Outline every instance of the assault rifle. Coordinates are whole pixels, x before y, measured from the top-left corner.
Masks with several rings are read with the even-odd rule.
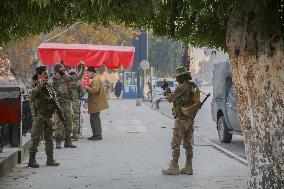
[[[206,96],[200,104],[199,107],[200,110],[201,108],[205,102],[209,97],[211,94],[209,93],[207,94],[206,95]],[[195,117],[194,115],[193,119],[193,121]]]
[[[79,126],[77,130],[77,133],[76,133],[78,137],[78,139],[79,139],[81,128],[81,107],[82,101],[80,98],[79,105],[79,118],[78,122]]]
[[[44,84],[42,86],[47,92],[50,98],[52,103],[53,103],[55,110],[57,114],[65,129],[67,128],[66,124],[66,120],[61,108],[60,107],[59,102],[58,104],[57,98],[55,94],[55,91],[50,87],[49,87],[47,82],[44,82]]]

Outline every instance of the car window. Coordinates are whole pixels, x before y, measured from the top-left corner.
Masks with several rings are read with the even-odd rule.
[[[228,96],[232,87],[232,78],[231,77],[227,77],[226,80],[226,93]]]
[[[156,87],[161,87],[163,82],[164,81],[157,81],[156,83]],[[172,81],[167,81],[169,87],[174,87],[174,82]]]

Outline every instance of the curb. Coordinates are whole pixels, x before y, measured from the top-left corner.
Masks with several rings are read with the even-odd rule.
[[[193,134],[201,138],[212,145],[214,147],[218,150],[222,152],[232,158],[238,161],[246,166],[248,166],[248,164],[247,160],[243,158],[228,150],[217,144],[206,138],[202,136],[197,132],[196,132]]]
[[[26,141],[21,148],[11,148],[6,152],[1,153],[0,156],[0,177],[4,176],[4,175],[12,170],[16,165],[16,164],[20,163],[28,156],[29,148],[31,141],[30,139]]]

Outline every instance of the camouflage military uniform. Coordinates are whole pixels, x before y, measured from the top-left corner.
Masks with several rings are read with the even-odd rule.
[[[56,76],[52,78],[52,84],[55,90],[56,94],[58,98],[58,101],[63,113],[66,120],[66,127],[63,127],[62,123],[57,115],[55,118],[55,132],[56,144],[56,148],[61,148],[61,141],[64,137],[63,138],[63,133],[65,133],[65,140],[64,147],[76,148],[77,146],[73,145],[71,141],[71,136],[73,128],[72,117],[73,112],[72,108],[72,104],[73,96],[72,91],[70,88],[70,82],[75,81],[79,81],[83,76],[85,69],[84,65],[82,63],[81,65],[81,69],[79,74],[77,77],[73,78],[67,75],[65,75],[65,73],[62,69],[62,65],[57,63],[54,67],[55,75]],[[59,78],[57,78],[56,74],[58,73],[62,76]]]
[[[32,87],[30,91],[30,100],[31,104],[30,104],[33,122],[32,129],[30,152],[29,167],[33,167],[35,168],[39,167],[35,160],[35,156],[38,150],[38,147],[42,133],[43,131],[44,133],[45,145],[45,149],[47,157],[47,165],[56,166],[60,163],[56,163],[53,158],[53,140],[52,138],[53,132],[52,128],[54,124],[52,117],[55,111],[53,104],[49,96],[43,87],[36,82],[33,82]],[[47,84],[50,88],[53,86]],[[54,92],[52,95],[55,96]]]
[[[84,89],[81,85],[79,81],[74,81],[70,82],[70,88],[72,91],[73,99],[72,103],[73,115],[72,119],[73,123],[73,138],[77,139],[78,134],[80,134],[80,104],[81,106],[80,101],[81,99],[85,94],[86,93]],[[76,76],[76,73],[68,73],[72,76]]]
[[[70,143],[71,143],[71,136],[73,124],[72,123],[72,96],[72,91],[65,85],[69,85],[65,81],[65,79],[60,79],[53,77],[52,80],[52,84],[54,88],[58,98],[58,101],[63,113],[66,120],[66,129],[63,125],[61,121],[57,115],[55,117],[55,137],[58,142],[64,138],[65,138],[65,144]]]
[[[180,84],[177,88],[175,92],[171,93],[167,93],[166,96],[167,101],[172,102],[173,102],[173,106],[172,110],[175,120],[175,126],[173,130],[172,146],[173,154],[172,152],[173,159],[179,159],[180,151],[180,145],[183,140],[183,146],[186,150],[186,158],[191,159],[192,157],[192,144],[193,124],[192,116],[188,115],[184,115],[181,108],[184,107],[193,105],[193,93],[197,91],[197,87],[193,82],[185,81],[184,83]]]
[[[183,141],[183,146],[185,150],[186,157],[187,163],[185,168],[188,168],[187,171],[182,172],[183,173],[192,174],[192,162],[193,152],[192,147],[193,125],[193,118],[198,110],[197,106],[200,102],[199,101],[199,90],[197,86],[192,82],[188,80],[184,80],[183,82],[179,84],[174,92],[170,92],[168,89],[164,94],[168,102],[173,102],[172,112],[174,116],[175,120],[175,124],[173,129],[173,133],[171,145],[172,151],[172,160],[170,164],[170,169],[164,170],[161,171],[165,174],[179,174],[180,172],[178,168],[178,161],[180,154],[180,146]],[[188,113],[184,111],[185,107],[187,109],[189,108],[194,110]],[[173,163],[176,165],[171,165]]]

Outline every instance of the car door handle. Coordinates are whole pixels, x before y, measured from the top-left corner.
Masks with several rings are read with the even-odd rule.
[[[232,104],[231,104],[227,102],[226,101],[226,106],[231,107],[232,107]]]

